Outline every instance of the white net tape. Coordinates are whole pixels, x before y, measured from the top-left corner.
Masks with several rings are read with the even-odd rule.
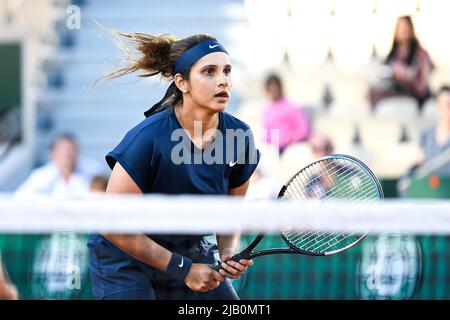
[[[15,199],[3,194],[0,198],[0,233],[49,233],[59,231],[70,231],[83,233],[102,232],[137,233],[135,232],[157,233],[205,234],[214,232],[221,233],[240,231],[245,232],[254,232],[258,231],[275,232],[285,228],[322,230],[332,232],[346,231],[375,233],[450,234],[450,201],[413,201],[387,200],[377,203],[314,202],[290,203],[278,201],[248,201],[232,197],[194,196],[112,196],[104,195],[90,198],[57,200],[48,198]]]

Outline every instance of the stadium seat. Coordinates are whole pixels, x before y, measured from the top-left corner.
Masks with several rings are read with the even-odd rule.
[[[329,116],[321,117],[316,117],[313,124],[314,132],[320,133],[327,136],[331,139],[334,148],[336,152],[345,148],[352,143],[355,133],[355,125],[354,121],[348,118],[343,114],[338,117],[333,117]]]
[[[367,149],[374,153],[385,152],[398,144],[400,140],[402,132],[402,127],[400,123],[396,121],[392,120],[368,119],[359,122],[358,127],[360,135],[361,143]]]
[[[402,123],[406,123],[411,121],[415,121],[418,117],[418,105],[417,101],[412,98],[403,96],[396,97],[388,97],[381,100],[377,103],[375,111],[375,116],[379,119],[394,120],[398,121]]]
[[[334,117],[347,117],[354,120],[364,119],[370,116],[370,104],[366,101],[360,100],[356,100],[352,102],[344,102],[337,100],[332,103],[329,108],[328,115]]]
[[[322,65],[325,61],[329,52],[328,33],[330,23],[331,1],[310,1],[300,0],[298,1],[290,1],[290,12],[291,14],[289,27],[287,31],[287,41],[286,45],[290,63],[295,70],[300,71],[310,70]]]
[[[334,2],[334,15],[332,18],[332,26],[330,29],[330,44],[334,62],[339,69],[348,73],[352,73],[367,65],[371,60],[373,48],[373,43],[371,35],[372,27],[371,20],[373,16],[373,6],[370,1],[350,0],[338,0]],[[357,42],[357,46],[353,45]],[[359,27],[355,28],[356,24]]]
[[[289,179],[297,172],[305,166],[315,160],[311,150],[310,146],[306,141],[301,143],[293,144],[286,148],[286,149],[281,156],[279,169],[279,181],[282,185]]]
[[[420,153],[420,148],[417,143],[411,142],[409,143],[399,143],[386,148],[384,150],[380,150],[374,154],[373,171],[379,176],[385,179],[397,179],[403,175],[418,161]]]
[[[425,100],[422,110],[421,119],[426,122],[433,122],[437,120],[436,106],[436,102],[434,98],[429,98],[426,102]]]

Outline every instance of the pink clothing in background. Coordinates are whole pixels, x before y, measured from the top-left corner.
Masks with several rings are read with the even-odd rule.
[[[303,109],[284,98],[282,98],[267,106],[265,110],[263,119],[266,132],[266,140],[269,144],[277,142],[271,140],[271,129],[279,129],[279,149],[282,150],[290,144],[305,140],[309,137],[310,127],[308,119]]]

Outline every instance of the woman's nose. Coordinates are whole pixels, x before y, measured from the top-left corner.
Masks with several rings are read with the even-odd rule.
[[[230,80],[228,76],[222,73],[222,75],[220,77],[219,82],[220,80],[219,85],[224,85],[222,86],[228,87],[230,83]]]

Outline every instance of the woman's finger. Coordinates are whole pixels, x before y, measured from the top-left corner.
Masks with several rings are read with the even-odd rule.
[[[240,258],[239,263],[246,266],[252,266],[253,264],[253,260],[249,260],[241,259]]]
[[[235,275],[239,273],[240,273],[240,271],[232,266],[227,263],[229,262],[223,262],[221,266],[221,268],[231,274]]]
[[[235,275],[231,274],[224,270],[225,269],[220,269],[220,271],[219,271],[222,276],[233,279],[237,279],[240,275],[241,274]]]
[[[226,263],[234,268],[240,272],[244,272],[246,269],[247,268],[246,265],[241,264],[241,263],[230,260],[228,261],[226,261]]]

